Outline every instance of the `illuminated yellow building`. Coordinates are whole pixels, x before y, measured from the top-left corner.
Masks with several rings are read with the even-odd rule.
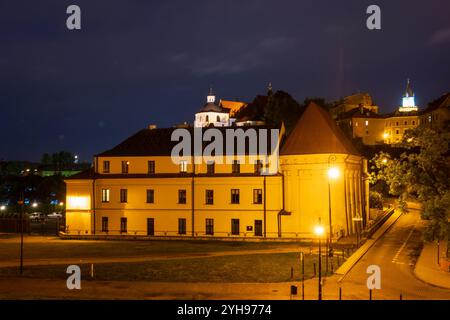
[[[368,196],[367,167],[365,159],[359,155],[328,114],[314,103],[307,107],[291,134],[285,140],[281,133],[275,144],[275,149],[280,147],[280,141],[284,141],[280,153],[254,159],[250,146],[246,146],[244,154],[238,152],[229,156],[236,160],[232,163],[211,162],[195,164],[187,162],[174,163],[171,154],[176,143],[170,139],[175,128],[149,128],[140,131],[112,149],[94,156],[94,168],[64,180],[67,185],[66,235],[119,236],[209,238],[310,238],[320,218],[328,232],[332,231],[333,238],[354,233],[355,227],[354,217],[361,217],[365,225],[368,215]],[[258,131],[258,145],[272,142],[271,137],[259,134],[260,129],[273,129],[265,126],[252,127],[239,128],[246,134],[252,130]],[[214,129],[223,134],[228,129],[236,127]],[[267,173],[264,168],[275,167]],[[190,132],[198,129],[188,128]],[[244,161],[238,159],[240,155]]]

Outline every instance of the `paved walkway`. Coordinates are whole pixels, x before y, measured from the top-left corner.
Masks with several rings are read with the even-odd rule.
[[[437,261],[437,245],[433,243],[425,243],[423,249],[419,258],[416,264],[414,272],[417,278],[432,285],[444,288],[450,289],[450,273],[440,270]]]

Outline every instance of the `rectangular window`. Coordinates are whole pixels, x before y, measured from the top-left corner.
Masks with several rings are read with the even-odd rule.
[[[206,235],[214,235],[214,219],[208,219],[207,217],[206,222]]]
[[[255,160],[254,169],[254,173],[259,174],[261,173],[263,167],[263,163],[262,160]]]
[[[102,217],[102,232],[108,232],[108,217]]]
[[[110,171],[110,161],[103,161],[103,173],[109,173]]]
[[[121,165],[122,169],[122,174],[127,174],[129,170],[129,162],[127,161],[123,161],[121,162],[122,166]]]
[[[253,192],[253,203],[256,204],[262,204],[262,189],[254,189]]]
[[[255,220],[255,236],[262,236],[263,234],[263,227],[262,220]]]
[[[152,189],[147,189],[146,195],[147,203],[154,203],[154,190]]]
[[[147,235],[150,236],[154,236],[154,218],[147,218]]]
[[[127,189],[120,189],[120,202],[122,203],[126,203],[127,201]]]
[[[240,193],[239,189],[231,189],[231,203],[234,204],[239,204],[240,198]]]
[[[110,190],[108,189],[102,189],[102,202],[104,203],[108,203],[110,200]]]
[[[148,174],[155,174],[155,161],[148,161]]]
[[[214,201],[214,191],[212,190],[206,190],[205,193],[205,199],[206,197],[205,203],[209,205],[212,205]]]
[[[233,160],[232,167],[232,172],[233,174],[237,174],[240,173],[240,164],[238,160]]]
[[[181,204],[186,204],[186,190],[178,190],[178,203]]]
[[[180,173],[186,173],[187,171],[187,162],[186,160],[182,160],[181,162],[180,160]]]
[[[182,218],[179,218],[178,221],[178,234],[182,235],[186,234],[186,219]]]
[[[127,233],[127,218],[125,217],[121,217],[120,220],[120,232],[123,233]]]
[[[232,219],[231,222],[231,234],[234,235],[238,235],[240,234],[239,225],[239,219]]]
[[[210,175],[215,173],[215,163],[213,162],[208,162],[207,165],[207,174],[209,174]]]

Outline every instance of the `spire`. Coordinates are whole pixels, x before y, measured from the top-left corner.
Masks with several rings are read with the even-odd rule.
[[[274,94],[273,93],[273,91],[272,82],[269,82],[268,85],[267,89],[268,91],[268,95]]]
[[[408,77],[407,82],[406,89],[404,97],[413,97],[414,95],[414,94],[411,88],[410,80]]]

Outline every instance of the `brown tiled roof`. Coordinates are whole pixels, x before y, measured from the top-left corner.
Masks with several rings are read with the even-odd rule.
[[[97,155],[98,156],[170,156],[173,148],[175,146],[180,142],[176,141],[171,141],[172,132],[177,128],[160,128],[158,129],[145,129],[140,131],[113,148]],[[224,154],[226,150],[226,146],[225,142],[226,138],[225,133],[227,129],[241,129],[245,131],[252,129],[256,129],[257,134],[259,129],[274,129],[274,127],[268,126],[247,126],[243,127],[214,127],[214,129],[218,129],[223,135]],[[268,151],[270,151],[270,145],[271,141],[270,132],[267,133],[267,141]],[[194,143],[194,138],[193,128],[191,127],[185,129],[190,131],[192,137],[191,142]],[[246,154],[248,151],[248,139],[246,139]],[[210,143],[211,142],[204,142],[204,147]],[[202,128],[203,132],[209,128]]]
[[[286,142],[282,148],[280,154],[285,155],[316,154],[332,153],[337,154],[345,154],[360,155],[352,144],[338,127],[327,111],[317,105],[312,101],[301,116],[292,132],[288,135]]]
[[[423,113],[427,113],[435,110],[439,108],[446,108],[450,107],[450,93],[446,93],[437,99],[429,103],[428,104],[427,108],[423,111]]]
[[[78,180],[93,179],[95,176],[94,168],[93,167],[88,169],[71,176],[64,178],[64,180]]]

